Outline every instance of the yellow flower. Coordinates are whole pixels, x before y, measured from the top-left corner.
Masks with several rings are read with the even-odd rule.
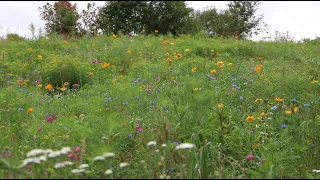
[[[172,62],[170,58],[168,58],[167,61],[168,64],[172,64],[170,63]]]
[[[169,56],[169,53],[166,53],[166,56]]]
[[[210,71],[210,74],[214,74],[218,71],[214,69]]]
[[[68,45],[68,42],[66,41],[63,42],[65,43],[63,44]]]
[[[225,106],[223,104],[219,104],[217,105],[219,109],[223,108]]]
[[[209,51],[213,53],[214,51],[214,49],[212,49]]]
[[[247,122],[251,122],[255,119],[254,118],[251,114],[250,116],[247,116],[246,119]]]
[[[32,51],[32,48],[30,47],[27,48],[28,51]]]
[[[179,54],[177,56],[178,59],[182,58],[182,56],[183,55]]]
[[[45,86],[45,89],[48,90],[52,90],[52,85],[51,84],[47,84],[49,85]]]
[[[194,88],[194,91],[201,91],[201,88]]]
[[[28,114],[29,114],[34,111],[33,108],[29,108],[26,112]]]
[[[117,38],[117,35],[113,34],[112,36],[113,38]]]
[[[236,39],[239,39],[239,36],[235,36]]]
[[[227,66],[232,66],[233,64],[232,63],[228,63]]]
[[[94,43],[93,42],[92,47],[95,47],[97,45]]]
[[[311,84],[312,83],[318,83],[318,80],[312,80]]]
[[[185,52],[189,52],[191,50],[189,49],[185,49]]]
[[[264,57],[260,56],[257,58],[261,61],[263,58]]]
[[[193,67],[192,69],[192,73],[194,73],[197,69],[197,67]]]
[[[80,118],[84,117],[86,115],[84,114],[80,114],[79,117]]]
[[[42,88],[42,84],[38,84],[37,86],[38,88]]]
[[[67,88],[65,87],[63,87],[59,89],[63,92],[67,90]]]
[[[223,66],[223,61],[219,61],[215,64],[217,64],[217,66]]]
[[[133,52],[130,50],[128,50],[128,54],[131,54]]]
[[[285,114],[291,114],[292,112],[292,110],[287,110],[286,109]]]
[[[44,58],[40,55],[38,55],[38,59],[41,60]]]
[[[145,29],[142,29],[141,33],[142,31],[142,33],[145,32]]]
[[[28,66],[28,63],[25,63],[23,64],[25,68],[26,67]]]
[[[279,102],[283,102],[283,99],[278,97],[274,99],[275,101]]]
[[[294,112],[298,112],[299,111],[299,107],[296,107],[296,105],[293,109]]]
[[[268,114],[263,112],[263,114],[262,112],[259,116],[260,118],[264,118],[264,117],[268,116]]]
[[[155,33],[158,33],[158,30],[154,30]]]
[[[139,87],[143,89],[144,87],[145,89],[145,85],[143,85]]]
[[[104,63],[101,67],[101,68],[105,68],[110,66],[110,63]]]
[[[64,86],[68,86],[70,84],[68,82],[64,82]]]
[[[261,103],[263,100],[262,98],[258,98],[254,101],[257,102]]]

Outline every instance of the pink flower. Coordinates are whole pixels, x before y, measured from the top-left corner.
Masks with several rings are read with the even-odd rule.
[[[143,130],[141,127],[137,129],[138,132],[142,132]]]
[[[81,150],[82,153],[86,153],[86,150],[84,149]]]
[[[68,158],[72,158],[73,156],[72,152],[71,154],[68,154]]]
[[[253,160],[254,159],[254,155],[250,154],[249,153],[246,157],[247,160]]]
[[[76,151],[80,151],[80,147],[79,146],[75,148]]]
[[[36,129],[40,132],[42,129],[41,125],[40,127],[39,127]]]

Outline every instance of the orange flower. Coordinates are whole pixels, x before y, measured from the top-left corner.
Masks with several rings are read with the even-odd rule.
[[[45,89],[48,90],[52,90],[52,85],[51,84],[47,84],[49,85],[45,86]]]
[[[255,119],[254,118],[251,114],[250,116],[247,116],[246,119],[247,122],[251,122]]]
[[[63,44],[68,45],[68,42],[66,41],[63,42],[65,43]]]
[[[28,114],[29,114],[34,111],[33,108],[29,108],[26,112]]]
[[[158,30],[154,30],[155,33],[158,33]]]
[[[283,99],[278,97],[274,99],[275,101],[279,102],[283,102]]]
[[[263,118],[269,115],[267,114],[263,112],[264,113],[262,113],[258,116],[261,118]]]
[[[219,61],[215,64],[217,64],[217,66],[223,66],[223,61]]]
[[[105,68],[110,66],[110,63],[104,63],[101,68]]]
[[[197,69],[197,67],[193,67],[192,69],[192,73],[194,73]]]
[[[260,56],[257,58],[261,61],[263,58],[264,57]]]
[[[210,71],[210,74],[214,74],[218,71],[214,69]]]

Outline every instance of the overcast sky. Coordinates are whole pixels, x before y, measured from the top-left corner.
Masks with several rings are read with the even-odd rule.
[[[262,1],[257,14],[263,14],[265,22],[269,25],[271,34],[274,35],[274,31],[284,32],[289,31],[289,34],[293,36],[297,40],[305,38],[315,39],[317,35],[320,38],[320,25],[319,21],[320,15],[320,1]],[[31,22],[35,24],[36,28],[44,27],[45,22],[40,19],[38,8],[49,2],[53,5],[53,1],[0,1],[0,36],[5,36],[7,32],[20,34],[22,36],[30,37],[32,32],[28,29]],[[227,4],[231,1],[187,1],[188,6],[198,10],[202,10],[207,6],[214,6],[218,9],[227,9]],[[105,1],[72,1],[78,4],[77,5],[80,13],[86,6],[88,2],[95,2],[99,6],[104,5]],[[253,38],[253,40],[260,40],[264,35],[258,35]]]

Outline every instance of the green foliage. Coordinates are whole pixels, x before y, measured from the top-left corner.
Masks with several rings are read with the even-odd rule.
[[[7,40],[16,41],[24,41],[25,39],[26,38],[22,37],[18,34],[12,33],[10,33],[6,35],[7,39]]]

